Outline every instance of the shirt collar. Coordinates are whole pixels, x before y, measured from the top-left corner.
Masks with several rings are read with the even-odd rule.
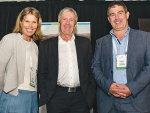
[[[74,33],[71,38],[68,42],[73,42],[75,39]],[[58,38],[60,40],[58,41],[65,42],[67,42],[63,40],[60,36],[60,34]]]
[[[130,30],[130,29],[129,25],[127,29],[124,37],[123,40],[128,39]],[[114,35],[113,30],[113,28],[110,32],[110,34],[113,36],[111,37],[117,40],[120,45],[121,43],[121,41]]]
[[[126,33],[124,37],[127,35],[129,35],[130,29],[129,25],[126,31]],[[109,31],[111,32],[109,32],[111,35],[116,37],[113,32],[113,28],[112,30]]]

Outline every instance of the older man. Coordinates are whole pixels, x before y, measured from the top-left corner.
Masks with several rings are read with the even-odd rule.
[[[38,74],[39,86],[40,100],[39,105],[47,104],[47,112],[50,113],[88,113],[90,112],[90,108],[92,108],[94,99],[95,97],[95,85],[94,81],[92,77],[91,68],[92,50],[90,40],[87,38],[76,36],[75,36],[73,32],[76,26],[76,25],[78,18],[76,11],[71,8],[67,7],[63,9],[59,12],[58,19],[60,29],[60,33],[58,37],[52,38],[49,39],[42,42],[40,46],[39,59]]]

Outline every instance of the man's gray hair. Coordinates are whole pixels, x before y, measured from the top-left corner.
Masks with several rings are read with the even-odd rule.
[[[75,22],[76,24],[78,20],[78,16],[75,10],[74,9],[69,7],[66,7],[62,9],[59,13],[58,18],[58,22],[60,22],[60,18],[62,13],[67,12],[71,12],[75,14]]]

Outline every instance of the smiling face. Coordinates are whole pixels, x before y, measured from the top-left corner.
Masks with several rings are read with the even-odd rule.
[[[20,23],[22,31],[22,34],[25,40],[28,39],[32,38],[31,37],[35,32],[37,28],[38,24],[37,19],[33,14],[30,13],[25,16],[24,17],[22,21]]]
[[[76,27],[75,22],[75,14],[72,12],[65,12],[61,14],[59,26],[60,28],[60,36],[62,37],[67,35],[70,36],[68,35],[72,36],[73,32],[73,31],[75,28]]]
[[[112,26],[113,30],[116,31],[122,31],[127,29],[128,28],[128,24],[129,12],[125,13],[125,11],[123,7],[124,6],[120,6],[116,5],[115,6],[110,8],[109,11],[109,12],[108,20]]]

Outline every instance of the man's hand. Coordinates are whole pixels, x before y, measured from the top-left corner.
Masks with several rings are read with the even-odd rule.
[[[126,96],[126,97],[130,96],[132,94],[128,87],[127,86],[123,84],[119,84],[120,89],[122,89],[119,91],[127,95]]]
[[[125,98],[129,96],[130,94],[131,96],[131,92],[127,86],[125,85],[114,83],[113,83],[110,88],[109,90],[109,94],[110,93],[116,97],[121,98]]]

